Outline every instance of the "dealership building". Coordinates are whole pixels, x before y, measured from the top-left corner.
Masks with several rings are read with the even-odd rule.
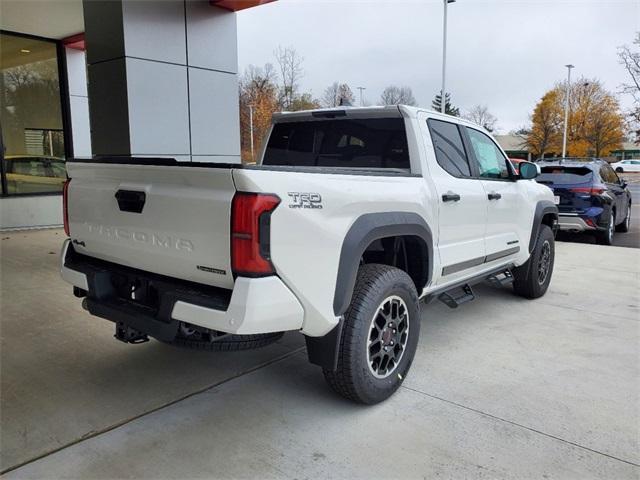
[[[1,74],[0,119],[2,160],[0,164],[0,229],[58,226],[62,223],[61,189],[66,176],[64,163],[67,158],[113,155],[158,158],[175,158],[180,161],[240,162],[238,112],[236,11],[274,1],[270,0],[52,0],[37,1],[0,0],[0,64]]]

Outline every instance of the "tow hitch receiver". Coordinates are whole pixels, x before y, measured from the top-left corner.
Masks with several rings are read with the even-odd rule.
[[[125,343],[137,344],[144,343],[150,341],[147,335],[137,330],[130,327],[123,322],[116,322],[116,328],[114,337],[119,340]]]

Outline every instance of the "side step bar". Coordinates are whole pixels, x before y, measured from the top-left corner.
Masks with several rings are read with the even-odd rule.
[[[466,285],[441,293],[437,298],[451,308],[456,308],[460,305],[471,301],[475,299],[475,296],[470,285],[466,283]]]
[[[501,287],[511,285],[514,281],[512,273],[510,269],[508,269],[503,272],[498,273],[487,277],[486,281],[491,285],[495,287]]]
[[[436,298],[444,303],[451,308],[455,308],[476,298],[471,286],[482,282],[486,282],[495,287],[503,287],[512,284],[514,280],[513,275],[510,268],[501,267],[501,268],[477,278],[467,280],[456,285],[450,286],[443,290],[433,292],[424,298],[427,303],[432,301]]]

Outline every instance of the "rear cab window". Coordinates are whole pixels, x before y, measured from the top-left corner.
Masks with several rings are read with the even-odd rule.
[[[471,177],[471,172],[461,133],[457,124],[433,119],[429,119],[427,122],[435,152],[437,162],[446,172],[455,177]]]
[[[289,166],[369,169],[395,169],[410,172],[410,162],[405,124],[403,118],[354,118],[350,119],[306,120],[275,123],[265,149],[262,165],[269,166]]]
[[[587,167],[582,167],[560,166],[545,166],[541,168],[541,173],[536,179],[537,183],[559,185],[567,185],[585,183],[590,183],[593,179],[593,173],[591,169]]]

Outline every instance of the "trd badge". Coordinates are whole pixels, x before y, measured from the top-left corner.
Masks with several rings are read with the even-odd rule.
[[[289,204],[289,208],[319,209],[323,208],[321,195],[319,193],[305,192],[287,192],[291,199],[291,203]]]

